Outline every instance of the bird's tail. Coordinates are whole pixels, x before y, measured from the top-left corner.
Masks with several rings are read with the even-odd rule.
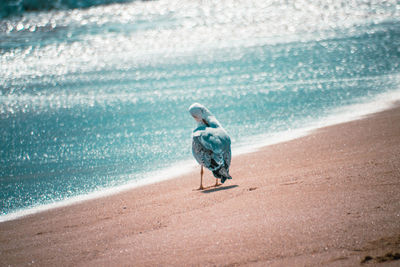
[[[213,171],[214,176],[217,178],[221,179],[221,183],[223,183],[228,179],[232,179],[232,178],[229,173],[229,170],[224,166],[222,166],[222,167],[218,169]]]

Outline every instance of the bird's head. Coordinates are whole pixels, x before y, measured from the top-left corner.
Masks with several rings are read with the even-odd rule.
[[[206,126],[210,126],[210,117],[214,117],[213,116],[209,110],[204,106],[198,103],[195,103],[190,106],[189,111],[193,118],[199,123],[205,124]]]

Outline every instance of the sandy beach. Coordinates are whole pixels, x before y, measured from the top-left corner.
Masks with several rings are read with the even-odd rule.
[[[199,186],[199,171],[170,180],[138,188],[118,194],[40,213],[0,224],[0,266],[205,266],[209,265],[260,266],[356,266],[382,263],[395,266],[400,264],[400,215],[400,108],[397,103],[394,108],[359,120],[320,129],[305,137],[263,148],[256,152],[233,157],[231,172],[233,178],[220,187],[200,191],[192,190]],[[215,182],[210,172],[206,172],[205,185],[211,185]]]

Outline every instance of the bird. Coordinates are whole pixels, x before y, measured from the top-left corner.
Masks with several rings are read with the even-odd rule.
[[[197,190],[203,190],[203,167],[205,167],[211,171],[216,179],[216,183],[215,186],[219,186],[218,179],[220,179],[222,184],[228,179],[233,179],[229,173],[229,169],[231,161],[231,139],[214,115],[204,106],[198,103],[194,103],[189,108],[189,112],[196,121],[198,126],[192,131],[192,153],[197,162],[201,165],[200,176],[200,186]]]

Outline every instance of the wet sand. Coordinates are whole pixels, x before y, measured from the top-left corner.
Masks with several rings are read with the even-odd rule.
[[[138,188],[118,194],[44,212],[0,224],[0,265],[75,266],[177,266],[231,265],[272,266],[347,266],[376,264],[380,262],[395,266],[400,264],[400,171],[400,108],[398,103],[394,108],[359,120],[320,129],[305,137],[263,148],[256,152],[238,156],[233,158],[231,169],[232,180],[228,180],[223,186],[202,191],[192,190],[199,186],[199,171],[178,178]],[[210,172],[206,172],[205,183],[210,186],[215,182]]]

